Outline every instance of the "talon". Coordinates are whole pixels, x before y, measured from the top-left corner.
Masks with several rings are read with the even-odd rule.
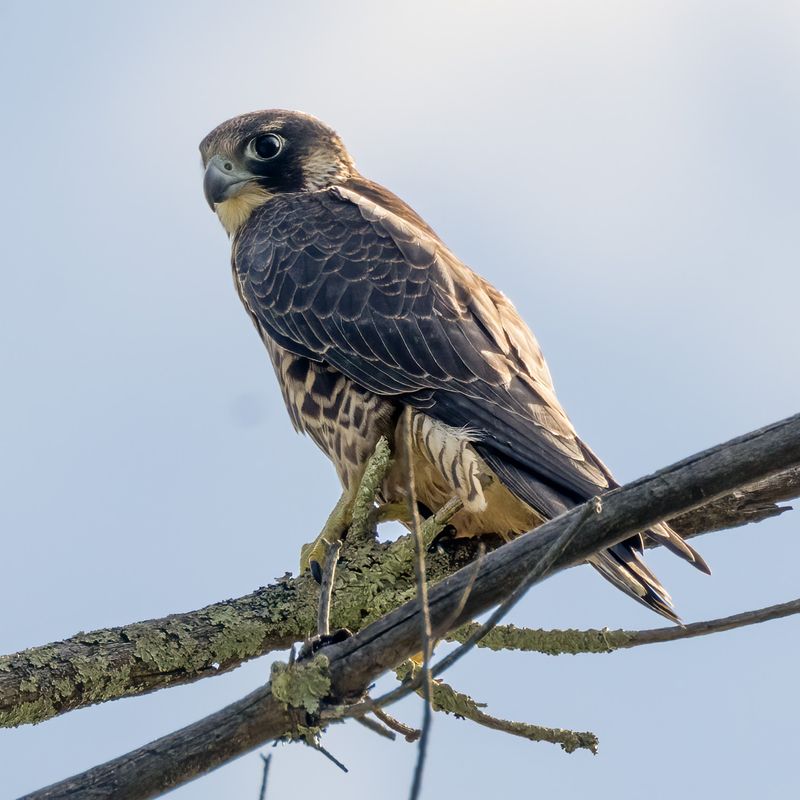
[[[305,642],[302,646],[298,654],[298,660],[302,660],[310,657],[326,646],[339,643],[353,636],[353,632],[346,628],[340,628],[327,635],[315,636]]]
[[[446,551],[448,547],[455,539],[458,530],[451,524],[447,524],[433,540],[428,548],[428,553],[433,553],[439,551],[439,550]]]
[[[342,495],[328,518],[322,531],[313,542],[303,545],[301,549],[300,566],[300,574],[310,569],[316,581],[321,582],[322,565],[324,565],[328,548],[332,543],[342,540],[352,520],[352,509],[354,498],[354,490],[347,490]]]
[[[325,558],[329,544],[322,534],[313,542],[303,545],[301,549],[300,568],[301,573],[307,570],[311,570],[313,576],[320,583],[321,577],[322,566],[325,562]]]

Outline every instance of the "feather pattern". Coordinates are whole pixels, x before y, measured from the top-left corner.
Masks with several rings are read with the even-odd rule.
[[[496,518],[519,529],[494,530],[502,535],[524,532],[535,521],[552,518],[572,506],[617,485],[608,470],[578,436],[555,395],[551,378],[537,341],[505,296],[463,264],[411,208],[379,185],[354,176],[345,184],[318,191],[278,194],[253,212],[234,238],[234,270],[240,295],[269,348],[295,424],[311,433],[327,453],[336,448],[336,426],[342,424],[344,397],[379,408],[380,424],[365,422],[358,428],[362,443],[348,451],[356,462],[406,404],[416,409],[421,456],[453,479],[431,479],[439,488],[429,491],[431,502],[454,487],[473,503],[468,512],[492,511],[492,496],[478,496],[475,481],[479,475],[499,478],[506,507]],[[640,535],[594,557],[590,562],[619,588],[670,619],[676,619],[669,596],[641,559]],[[303,392],[287,388],[300,361],[312,372],[333,375],[328,391],[337,408],[304,408]],[[705,571],[705,562],[667,525],[659,525],[646,533]],[[492,517],[462,517],[468,533],[482,533]],[[446,432],[463,431],[463,442],[451,442]],[[301,377],[307,393],[318,378]]]

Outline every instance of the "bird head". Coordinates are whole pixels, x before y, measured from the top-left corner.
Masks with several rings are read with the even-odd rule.
[[[216,127],[201,141],[200,150],[205,168],[204,187],[205,197],[229,234],[233,236],[254,210],[279,194],[316,191],[344,182],[355,172],[355,167],[341,140],[333,130],[314,117],[298,112],[282,110],[265,110],[235,117]]]

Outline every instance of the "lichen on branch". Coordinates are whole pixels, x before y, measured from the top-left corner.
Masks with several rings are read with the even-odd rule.
[[[290,646],[315,630],[318,586],[308,574],[293,577],[286,575],[271,584],[241,598],[215,603],[199,610],[129,625],[76,634],[69,639],[0,657],[0,728],[35,723],[77,708],[189,682],[229,671],[247,660]],[[349,542],[337,572],[331,625],[356,631],[414,596],[413,543],[408,535],[390,543],[379,543],[359,518],[357,535]],[[681,534],[690,535],[768,518],[789,509],[776,504],[800,495],[800,467],[792,466],[676,517],[672,523]],[[472,561],[478,549],[472,541],[456,540],[447,550],[430,554],[427,566],[432,584]],[[542,651],[578,652],[583,647],[594,653],[613,643],[607,631],[601,637],[588,631],[580,642],[576,633],[540,635]],[[446,519],[440,513],[425,536],[430,537]],[[380,455],[376,471],[386,467],[388,447]]]
[[[331,692],[331,679],[328,671],[329,663],[327,656],[320,653],[311,660],[289,664],[275,661],[271,666],[271,688],[273,696],[288,708],[304,709],[310,714],[315,714],[319,711],[322,700]]]

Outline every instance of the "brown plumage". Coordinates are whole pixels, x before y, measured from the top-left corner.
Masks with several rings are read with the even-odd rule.
[[[206,196],[233,239],[233,270],[238,293],[268,349],[294,426],[311,436],[332,461],[344,488],[355,485],[380,435],[402,442],[395,430],[410,405],[418,500],[433,511],[458,494],[465,508],[452,520],[459,536],[495,533],[505,537],[515,536],[616,485],[608,469],[580,439],[556,398],[549,371],[535,338],[505,296],[462,263],[412,209],[385,188],[360,176],[339,137],[319,120],[295,112],[267,111],[241,116],[220,125],[202,141]],[[670,619],[677,620],[668,594],[643,562],[641,535],[594,556],[590,562],[617,587]],[[702,570],[709,571],[701,557],[663,523],[645,532]],[[404,481],[395,471],[384,482],[383,500],[402,501]]]

